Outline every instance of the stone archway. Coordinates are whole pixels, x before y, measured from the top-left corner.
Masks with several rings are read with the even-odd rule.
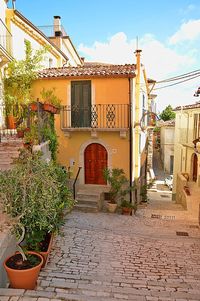
[[[95,144],[95,143],[100,145],[104,147],[107,153],[107,166],[108,168],[112,168],[112,150],[109,145],[107,145],[102,139],[98,139],[99,138],[95,139],[90,139],[81,145],[80,149],[79,158],[79,163],[82,168],[80,174],[79,179],[79,183],[81,184],[85,184],[85,151],[87,147],[91,144]]]
[[[90,143],[86,148],[84,152],[84,159],[85,179],[85,184],[89,184],[106,185],[106,181],[103,176],[103,170],[108,167],[107,166],[107,161],[108,155],[106,150],[105,147],[98,143]]]

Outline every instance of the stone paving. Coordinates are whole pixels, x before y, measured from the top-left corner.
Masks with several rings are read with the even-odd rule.
[[[0,301],[59,301],[63,300],[92,301],[122,301],[126,300],[135,301],[184,301],[189,300],[200,301],[200,229],[195,225],[184,222],[150,219],[141,217],[138,210],[137,216],[124,216],[116,214],[100,213],[89,213],[73,212],[67,218],[63,231],[64,235],[56,238],[48,265],[41,271],[36,291],[30,291],[6,289],[0,289]],[[176,236],[177,231],[187,232],[189,236]]]

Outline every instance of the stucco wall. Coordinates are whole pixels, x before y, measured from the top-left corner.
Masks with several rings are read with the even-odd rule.
[[[71,166],[71,170],[74,176],[75,176],[79,166],[83,167],[83,156],[82,154],[87,144],[92,143],[99,143],[105,146],[108,153],[108,167],[116,167],[123,168],[128,178],[129,176],[129,134],[124,138],[120,138],[120,132],[110,131],[98,131],[96,136],[92,138],[91,131],[75,131],[69,132],[70,136],[66,137],[60,127],[60,117],[58,114],[55,118],[55,123],[57,132],[59,139],[59,144],[58,161],[67,167]],[[92,93],[92,103],[111,104],[129,104],[129,84],[128,79],[119,79],[109,78],[103,79],[101,78],[91,79]],[[67,79],[52,79],[48,80],[42,79],[44,80],[37,80],[33,86],[33,92],[34,98],[40,97],[40,92],[44,86],[46,89],[55,88],[55,93],[62,101],[62,105],[70,104],[71,98],[71,80]],[[82,169],[80,179],[83,183],[84,179],[84,169]],[[74,160],[74,166],[72,163]]]

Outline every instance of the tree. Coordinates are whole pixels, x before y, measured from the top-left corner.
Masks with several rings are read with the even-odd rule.
[[[169,105],[161,112],[160,117],[161,119],[165,121],[170,120],[175,118],[175,113],[174,113],[172,108],[171,105]]]
[[[37,71],[43,66],[41,65],[44,55],[48,48],[42,48],[33,52],[30,41],[25,41],[25,59],[19,61],[15,59],[8,64],[6,72],[6,76],[4,78],[4,95],[6,115],[15,115],[13,114],[19,115],[21,111],[21,105],[27,105],[31,100],[31,85],[33,81],[37,78]]]

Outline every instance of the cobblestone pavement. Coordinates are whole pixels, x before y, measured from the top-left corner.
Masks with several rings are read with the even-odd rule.
[[[63,230],[64,236],[57,237],[51,255],[49,264],[41,271],[36,291],[30,291],[6,289],[0,289],[0,301],[56,301],[67,300],[90,301],[122,301],[126,300],[135,301],[173,301],[200,300],[200,229],[193,225],[176,221],[159,220],[140,217],[139,213],[134,217],[115,214],[99,213],[87,213],[73,212],[67,219]],[[189,236],[176,236],[177,231],[187,232]]]

